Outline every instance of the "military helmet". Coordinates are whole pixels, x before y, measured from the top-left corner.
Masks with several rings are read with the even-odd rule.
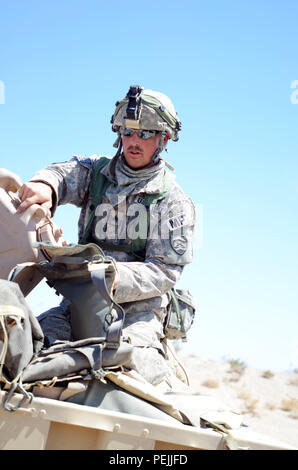
[[[131,86],[127,94],[122,100],[117,102],[115,111],[111,119],[112,130],[119,133],[119,128],[123,127],[135,129],[152,130],[160,131],[169,136],[173,141],[177,141],[179,137],[179,132],[181,129],[181,123],[177,116],[175,109],[170,99],[162,93],[150,90],[146,90],[142,87],[136,85]]]

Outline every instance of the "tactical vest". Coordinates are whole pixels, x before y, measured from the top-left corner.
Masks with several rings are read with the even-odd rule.
[[[93,239],[91,235],[91,229],[97,207],[101,202],[110,182],[101,171],[111,160],[106,157],[101,157],[96,167],[90,185],[89,190],[91,197],[90,214],[83,236],[79,239],[79,244],[96,243],[104,250],[110,250],[130,253],[141,260],[145,261],[145,250],[147,238],[140,238],[132,239],[131,245],[115,245]],[[165,334],[168,339],[182,339],[183,342],[187,341],[186,333],[193,323],[196,308],[192,294],[188,290],[172,288],[168,293],[169,301],[165,323]],[[171,188],[174,178],[173,174],[165,171],[163,181],[163,189],[157,194],[146,195],[141,203],[146,207],[147,215],[147,234],[148,231],[151,212],[158,201],[163,199],[168,193]]]
[[[91,236],[91,229],[97,207],[101,202],[110,182],[101,171],[110,161],[110,159],[106,157],[101,157],[95,169],[90,185],[89,192],[91,196],[90,214],[84,233],[79,241],[80,244],[84,244],[94,242],[99,245],[102,249],[125,252],[133,254],[138,258],[145,259],[145,249],[147,238],[138,237],[132,240],[131,245],[120,245],[120,246],[107,243],[103,241],[93,240]],[[146,209],[147,213],[147,225],[149,228],[150,213],[157,202],[165,197],[171,188],[174,179],[173,175],[166,171],[164,175],[163,184],[163,188],[159,193],[146,195],[142,202]]]

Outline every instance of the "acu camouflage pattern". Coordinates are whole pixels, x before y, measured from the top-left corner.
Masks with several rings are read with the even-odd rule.
[[[93,241],[99,245],[103,241],[115,246],[115,251],[111,248],[104,252],[116,259],[119,276],[119,282],[114,293],[114,300],[125,309],[125,319],[123,335],[128,337],[135,350],[130,367],[142,373],[146,379],[155,384],[174,373],[164,359],[165,354],[162,342],[164,335],[164,321],[169,300],[167,293],[177,282],[185,265],[192,262],[192,239],[195,222],[195,211],[193,203],[184,193],[177,183],[173,182],[172,186],[166,197],[157,203],[152,212],[149,232],[146,245],[145,259],[140,261],[134,254],[121,251],[120,245],[131,245],[131,239],[119,225],[124,222],[123,213],[127,228],[132,218],[125,213],[131,204],[139,203],[146,194],[160,191],[163,178],[164,162],[160,162],[159,170],[151,173],[151,179],[140,178],[137,171],[135,181],[122,171],[123,158],[116,163],[119,167],[115,174],[117,179],[110,174],[110,164],[101,171],[111,180],[110,188],[97,208],[92,227]],[[91,197],[88,190],[94,169],[101,156],[95,155],[89,157],[76,156],[66,162],[53,164],[36,173],[31,180],[44,182],[50,185],[54,191],[52,215],[58,205],[70,203],[81,208],[78,226],[80,239],[84,231],[90,214]],[[49,319],[50,335],[61,339],[61,331],[69,332],[67,302],[63,301],[56,311],[51,309]],[[103,218],[99,216],[102,204],[110,208],[113,213],[113,222],[116,227],[112,237],[109,231],[100,230],[104,218],[105,225],[109,226],[109,213]],[[41,316],[44,332],[46,333],[47,314]],[[169,237],[161,237],[165,224],[168,231]],[[55,331],[55,318],[60,315],[60,324]],[[61,322],[66,322],[64,327]]]
[[[141,108],[138,121],[134,121],[126,119],[126,111],[128,102],[128,98],[125,98],[118,103],[115,111],[112,117],[112,130],[118,132],[119,127],[129,127],[137,129],[154,130],[167,133],[172,140],[177,141],[178,139],[178,132],[181,128],[181,123],[178,118],[176,111],[170,99],[165,94],[149,90],[142,90],[140,95],[141,103]]]

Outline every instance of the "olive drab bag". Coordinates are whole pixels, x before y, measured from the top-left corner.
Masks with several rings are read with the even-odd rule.
[[[122,331],[125,315],[124,309],[113,300],[112,288],[116,273],[116,265],[113,259],[104,255],[103,251],[95,244],[80,245],[72,244],[61,247],[52,245],[48,242],[37,244],[38,248],[48,252],[51,259],[35,263],[26,263],[18,265],[11,271],[10,281],[18,282],[18,278],[26,276],[25,272],[29,269],[34,269],[47,279],[47,283],[70,302],[71,324],[73,342],[57,342],[52,352],[66,350],[72,347],[77,348],[87,344],[97,344],[96,350],[94,354],[98,355],[97,366],[101,359],[101,366],[117,367],[125,363],[130,358],[132,351],[131,345],[122,340]],[[36,365],[41,361],[37,360],[34,364]],[[48,351],[42,355],[48,355]]]
[[[49,243],[38,243],[39,248],[48,250],[52,260],[35,263],[34,267],[46,278],[49,285],[70,301],[71,321],[72,333],[74,340],[84,339],[95,336],[104,338],[110,348],[117,348],[119,344],[122,326],[124,319],[124,309],[113,300],[112,290],[117,268],[113,258],[106,256],[102,250],[96,245],[91,243],[86,245],[72,244],[61,247],[54,246]],[[27,269],[28,264],[16,266],[11,278],[16,280],[23,269]]]
[[[12,393],[16,390],[20,391],[24,396],[23,400],[32,398],[32,396],[26,392],[22,384],[22,374],[24,370],[30,362],[33,356],[39,352],[43,346],[44,336],[38,321],[29,308],[19,287],[17,284],[6,280],[0,280],[0,385],[8,389]],[[3,403],[4,408],[11,411],[7,404],[9,397]]]
[[[87,380],[104,380],[106,370],[117,369],[131,359],[132,346],[122,338],[122,328],[124,320],[124,310],[112,299],[112,286],[115,275],[115,264],[113,260],[105,256],[100,248],[93,244],[83,245],[69,245],[62,247],[53,246],[49,243],[40,244],[39,248],[48,250],[52,260],[17,265],[11,274],[11,281],[0,280],[0,288],[4,299],[8,299],[9,310],[4,301],[1,318],[10,313],[5,322],[1,322],[1,333],[0,354],[1,360],[0,379],[8,393],[3,405],[7,411],[13,411],[21,405],[25,399],[31,399],[33,395],[29,391],[35,385],[41,383],[45,386],[50,386],[54,383],[65,382],[82,379]],[[48,345],[37,319],[31,315],[24,298],[16,282],[21,272],[34,268],[46,278],[48,283],[61,294],[70,301],[71,319],[74,341],[55,341]],[[27,318],[25,330],[20,323],[16,329],[11,328],[12,320],[21,309],[27,316],[19,314],[20,318]],[[23,398],[16,408],[10,405],[9,401],[14,390],[23,393]],[[22,308],[17,308],[21,302]],[[6,294],[10,290],[10,297]]]

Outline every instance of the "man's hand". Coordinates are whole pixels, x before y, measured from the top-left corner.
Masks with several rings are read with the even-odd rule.
[[[22,202],[18,208],[17,213],[21,213],[25,211],[29,207],[34,204],[38,204],[49,209],[52,207],[52,188],[48,185],[44,183],[38,182],[27,182],[29,183],[24,183],[21,187],[19,191],[19,196]]]

